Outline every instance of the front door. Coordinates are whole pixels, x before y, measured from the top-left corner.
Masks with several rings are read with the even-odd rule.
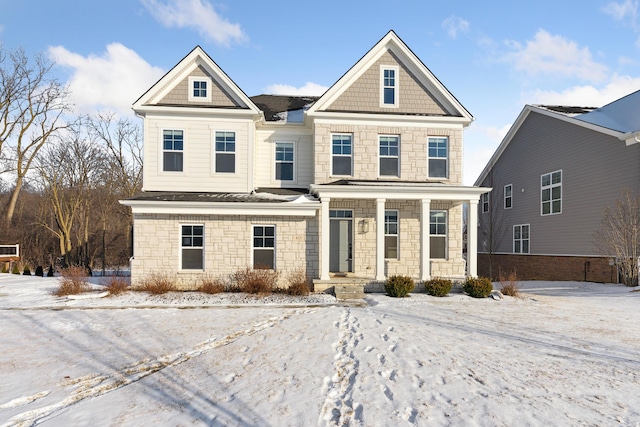
[[[352,272],[352,211],[348,210],[330,210],[330,272],[341,273]]]

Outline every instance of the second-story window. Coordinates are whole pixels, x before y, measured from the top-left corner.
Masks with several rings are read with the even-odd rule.
[[[379,136],[379,176],[392,176],[399,177],[399,136]]]
[[[183,172],[183,159],[184,135],[182,130],[163,130],[163,171],[178,172]]]
[[[332,137],[332,175],[339,175],[352,176],[352,135],[348,134],[334,134]]]
[[[550,173],[541,176],[541,211],[542,215],[558,214],[562,212],[562,171],[558,171]]]
[[[235,173],[235,132],[221,132],[219,131],[215,133],[215,173]]]
[[[428,137],[428,176],[431,178],[448,178],[448,137]]]
[[[398,87],[398,67],[381,67],[381,106],[388,107],[396,107],[398,104],[398,95],[397,91]]]
[[[294,181],[294,142],[276,142],[275,149],[275,176],[276,180]]]

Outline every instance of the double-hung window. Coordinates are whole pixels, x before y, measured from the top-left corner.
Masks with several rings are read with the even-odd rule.
[[[276,142],[275,147],[275,180],[294,181],[294,142]]]
[[[215,134],[215,173],[235,173],[235,145],[236,139],[235,132],[216,131]]]
[[[541,215],[547,215],[561,213],[562,209],[562,171],[556,171],[541,176]]]
[[[428,137],[428,174],[430,178],[448,178],[448,137]]]
[[[509,184],[504,186],[504,208],[509,210],[512,206],[512,197],[513,199],[512,192],[512,184]]]
[[[379,136],[379,176],[392,176],[399,177],[399,136]]]
[[[430,258],[435,259],[446,259],[447,233],[447,211],[430,211]]]
[[[199,77],[193,76],[189,78],[189,101],[211,101],[211,79],[207,77]]]
[[[275,226],[271,225],[253,225],[253,269],[275,269]]]
[[[399,218],[397,210],[385,210],[385,222],[384,226],[385,238],[385,245],[384,249],[385,253],[385,259],[398,259],[398,241],[399,231],[398,233]]]
[[[183,164],[184,134],[182,130],[163,130],[163,171],[178,172],[183,172]]]
[[[381,67],[381,106],[390,107],[396,107],[398,104],[398,67]]]
[[[352,176],[352,135],[348,134],[334,134],[332,137],[332,175],[339,175]]]
[[[489,205],[490,201],[489,198],[490,196],[488,192],[487,193],[483,193],[481,196],[481,200],[482,210],[483,213],[487,213],[489,210]]]
[[[513,253],[529,254],[530,232],[530,227],[529,223],[524,225],[514,225],[513,230]]]
[[[181,270],[203,270],[204,268],[203,260],[204,250],[204,225],[199,224],[195,225],[181,225]]]

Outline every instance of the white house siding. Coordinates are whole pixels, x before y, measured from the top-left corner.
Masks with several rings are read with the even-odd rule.
[[[392,126],[315,123],[315,183],[326,183],[345,178],[360,180],[375,180],[380,179],[379,174],[379,135],[400,135],[400,178],[382,177],[386,180],[436,182],[444,182],[454,185],[462,185],[462,156],[463,133],[462,128],[402,126]],[[347,133],[353,135],[353,177],[336,176],[331,174],[331,148],[332,134]],[[427,141],[429,136],[447,136],[449,140],[449,179],[428,179]]]
[[[202,118],[187,118],[152,116],[145,118],[144,154],[145,166],[143,170],[144,191],[231,192],[249,192],[253,190],[251,170],[249,166],[254,136],[254,126],[251,120],[226,120]],[[164,129],[184,130],[183,172],[164,172],[162,162],[162,137]],[[236,133],[236,146],[235,173],[215,173],[214,165],[215,149],[215,131],[232,131]]]
[[[305,188],[312,183],[313,175],[313,140],[310,128],[301,127],[292,129],[291,128],[274,130],[258,130],[256,133],[256,159],[254,172],[255,176],[256,187],[274,187]],[[294,153],[295,159],[295,164],[294,168],[295,174],[294,181],[279,181],[275,179],[275,142],[293,142],[295,145]]]
[[[134,218],[135,222],[134,233],[135,251],[132,263],[132,283],[135,285],[153,273],[165,274],[177,278],[181,286],[186,289],[195,289],[198,285],[198,279],[204,275],[224,278],[238,270],[252,265],[252,241],[253,225],[276,225],[276,268],[284,277],[287,273],[300,269],[305,269],[310,277],[316,277],[318,273],[318,223],[316,217],[263,217],[207,215],[202,216],[186,215],[138,214]],[[180,254],[181,224],[204,224],[204,271],[180,271]]]

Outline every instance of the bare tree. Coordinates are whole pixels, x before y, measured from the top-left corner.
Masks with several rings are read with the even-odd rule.
[[[3,215],[7,224],[11,223],[17,201],[25,179],[38,153],[58,130],[65,127],[61,116],[68,110],[68,90],[49,75],[53,64],[40,54],[32,60],[20,49],[8,52],[0,47],[0,156],[6,166],[6,171],[12,171],[15,181]]]
[[[622,191],[621,197],[615,200],[612,205],[605,208],[602,218],[601,227],[594,235],[596,246],[600,252],[614,258],[625,284],[629,286],[638,286],[638,265],[640,253],[640,198],[627,188]]]
[[[479,212],[480,241],[482,251],[488,254],[489,268],[488,274],[490,278],[497,279],[497,274],[494,276],[494,256],[499,246],[507,231],[507,227],[504,224],[504,215],[500,201],[500,194],[494,186],[493,170],[489,173],[487,186],[494,188],[491,192],[487,193],[488,201],[488,211],[483,213],[483,198],[478,206]]]

